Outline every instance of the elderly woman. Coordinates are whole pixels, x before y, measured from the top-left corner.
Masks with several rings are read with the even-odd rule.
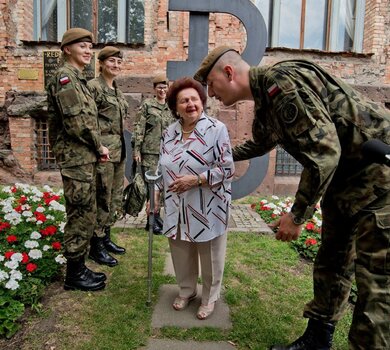
[[[179,288],[179,294],[173,302],[173,309],[181,311],[197,296],[198,263],[200,257],[202,281],[202,301],[196,316],[202,320],[210,316],[220,295],[221,286],[224,268],[227,234],[226,234],[229,216],[231,199],[231,183],[234,172],[234,168],[229,137],[226,126],[221,122],[206,115],[204,111],[207,95],[201,84],[191,78],[183,78],[174,82],[168,92],[168,105],[178,120],[169,126],[163,134],[160,150],[159,168],[162,173],[163,180],[155,202],[159,204],[159,192],[163,190],[165,197],[165,214],[163,232],[168,238],[176,277]]]

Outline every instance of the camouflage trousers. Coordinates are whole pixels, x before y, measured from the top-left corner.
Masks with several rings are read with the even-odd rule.
[[[92,163],[85,165],[61,169],[66,208],[67,220],[64,230],[64,256],[70,260],[76,260],[86,255],[96,222],[96,163]]]
[[[109,227],[113,225],[122,212],[122,205],[124,185],[125,162],[124,160],[120,162],[114,162],[98,163],[97,168],[97,223],[94,232],[97,237],[105,237],[104,228]]]
[[[323,221],[322,232],[322,243],[315,261],[313,274],[314,284],[314,299],[306,305],[304,312],[305,317],[327,321],[339,321],[347,304],[354,274],[356,280],[358,296],[353,315],[353,319],[349,334],[349,348],[355,350],[378,350],[390,349],[390,203],[390,191],[373,202],[351,218],[341,215],[332,199],[325,197],[322,206]]]

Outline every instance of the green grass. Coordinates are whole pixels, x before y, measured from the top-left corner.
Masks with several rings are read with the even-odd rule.
[[[115,239],[127,248],[127,254],[119,257],[120,264],[114,268],[90,266],[109,274],[109,282],[105,291],[94,293],[72,292],[61,292],[61,296],[53,297],[42,314],[30,317],[28,331],[23,337],[23,345],[20,350],[45,348],[46,344],[54,344],[56,350],[128,350],[137,349],[146,344],[149,337],[184,340],[230,341],[236,344],[237,349],[266,349],[273,343],[286,343],[293,340],[303,332],[306,322],[301,316],[304,304],[310,300],[312,295],[312,280],[311,271],[312,265],[301,260],[288,244],[277,241],[272,237],[245,233],[229,233],[223,292],[230,308],[233,327],[229,332],[210,328],[178,329],[174,327],[167,327],[160,330],[152,330],[151,325],[152,308],[146,306],[147,294],[147,235],[144,230],[126,229],[123,233],[118,228],[114,232]],[[166,237],[154,236],[153,261],[153,287],[152,304],[156,303],[160,284],[175,283],[174,278],[162,275],[168,246]],[[351,319],[351,309],[337,327],[333,349],[340,350],[347,349],[347,334]],[[54,324],[53,330],[45,331],[34,325],[40,325],[45,322]]]

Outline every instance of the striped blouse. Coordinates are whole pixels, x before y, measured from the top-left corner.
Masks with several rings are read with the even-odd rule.
[[[176,240],[177,229],[180,224],[181,239],[193,242],[203,242],[211,240],[225,233],[228,225],[231,200],[231,183],[234,173],[234,167],[229,136],[226,126],[222,122],[207,116],[203,113],[198,121],[194,130],[187,140],[183,142],[181,124],[179,120],[169,126],[163,134],[160,149],[160,155],[159,168],[162,173],[163,184],[165,199],[165,210],[163,234]],[[208,184],[201,187],[196,187],[180,194],[168,191],[168,186],[180,175],[189,175],[204,175],[207,180]]]

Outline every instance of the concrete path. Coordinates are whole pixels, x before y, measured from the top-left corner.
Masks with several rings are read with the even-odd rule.
[[[198,286],[198,296],[184,311],[177,311],[173,309],[172,302],[178,293],[178,289],[177,285],[162,285],[159,291],[159,298],[157,302],[153,307],[152,322],[152,328],[157,329],[168,326],[172,326],[181,328],[204,327],[213,327],[225,330],[232,328],[229,309],[223,298],[217,301],[214,312],[209,319],[200,321],[196,317],[196,313],[201,301],[201,285]],[[263,233],[270,234],[274,234],[256,212],[251,209],[249,205],[237,204],[232,206],[232,211],[228,231],[233,232]],[[142,350],[234,350],[236,347],[228,342],[207,342],[185,341],[150,338],[146,347],[139,348]],[[128,227],[141,228],[145,227],[146,221],[146,216],[143,211],[138,217],[127,217],[123,220],[117,223],[115,227]],[[166,259],[164,274],[174,276],[172,261],[169,253]]]

